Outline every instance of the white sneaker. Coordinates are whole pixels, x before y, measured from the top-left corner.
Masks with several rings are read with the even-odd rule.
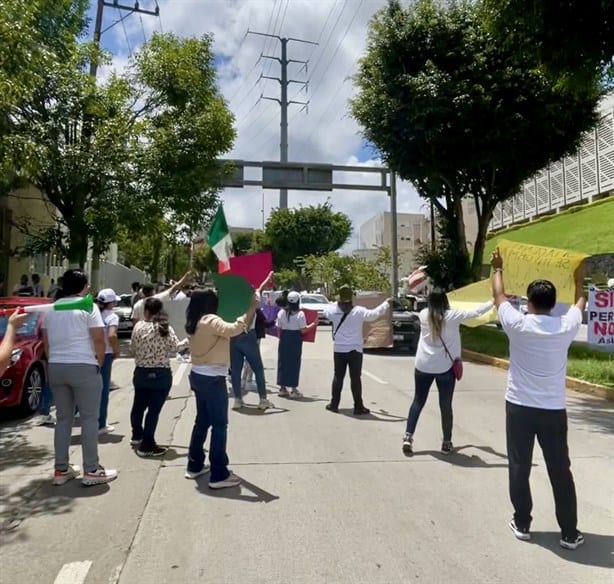
[[[47,425],[51,426],[55,425],[56,421],[56,418],[51,414],[47,415],[42,415],[36,420],[35,424],[39,426],[43,426]]]
[[[208,486],[212,489],[220,489],[234,487],[240,485],[240,479],[230,472],[228,477],[221,481],[213,482],[209,482]]]
[[[106,469],[101,466],[100,465],[96,471],[88,472],[84,472],[82,482],[83,486],[89,486],[108,483],[116,479],[118,475],[118,471],[111,469]]]
[[[186,469],[185,473],[184,475],[186,479],[195,479],[203,475],[208,473],[211,467],[207,464],[205,464],[201,470],[197,472],[193,472]]]
[[[69,465],[67,471],[55,470],[53,480],[53,485],[60,486],[75,478],[79,475],[81,470],[79,466],[75,465]]]
[[[293,398],[302,398],[303,396],[303,395],[297,388],[293,388],[290,393],[290,397]]]
[[[258,405],[258,409],[263,410],[264,410],[275,407],[271,401],[265,398],[261,398]]]
[[[98,432],[99,435],[108,434],[109,434],[115,431],[115,427],[111,425],[107,425],[104,427],[99,429]]]
[[[234,398],[232,409],[233,410],[240,410],[244,405],[243,399],[241,398]]]

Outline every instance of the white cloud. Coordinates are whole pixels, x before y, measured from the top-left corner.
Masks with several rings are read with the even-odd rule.
[[[259,79],[260,75],[279,76],[279,64],[269,59],[259,59],[261,54],[280,57],[280,42],[245,33],[249,30],[320,42],[318,47],[297,42],[288,42],[288,58],[308,61],[307,73],[299,63],[289,65],[289,79],[310,81],[307,93],[296,83],[289,85],[288,98],[298,101],[309,101],[308,114],[295,104],[289,108],[289,159],[293,161],[356,164],[362,141],[358,124],[349,115],[348,100],[355,90],[351,77],[365,48],[368,22],[375,12],[387,3],[383,0],[159,0],[161,18],[132,16],[124,22],[132,51],[143,41],[143,29],[147,37],[160,28],[182,36],[197,36],[212,33],[215,53],[221,61],[218,71],[219,86],[236,117],[237,139],[229,158],[257,161],[279,159],[280,107],[275,101],[259,100],[260,95],[279,98],[280,86],[276,81]],[[378,212],[389,209],[389,199],[384,192],[337,191],[327,194],[290,191],[289,206],[316,204],[330,199],[334,209],[348,214],[354,223],[354,243],[361,223]],[[253,188],[225,190],[223,197],[227,217],[230,225],[261,227],[263,196],[261,189]],[[423,203],[410,185],[400,182],[398,190],[399,211],[418,212],[423,209]],[[264,192],[264,220],[278,203],[278,190]],[[126,49],[127,45],[122,25],[112,28],[113,41]],[[154,0],[143,0],[141,6],[150,10],[155,4]],[[118,65],[124,66],[127,51],[123,50]],[[370,160],[362,164],[376,165],[378,161]],[[354,175],[353,182],[362,177]]]

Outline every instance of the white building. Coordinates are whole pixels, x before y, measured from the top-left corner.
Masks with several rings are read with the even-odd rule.
[[[516,196],[497,207],[490,225],[490,230],[502,229],[517,223],[529,221],[538,216],[558,211],[575,204],[592,201],[609,195],[614,194],[614,94],[610,94],[602,103],[600,107],[601,119],[597,126],[586,134],[577,153],[552,164],[527,181]]]
[[[414,269],[416,260],[416,254],[422,245],[430,242],[430,236],[431,228],[429,219],[421,214],[397,213],[397,239],[399,263],[399,278],[408,275]],[[373,260],[377,257],[379,248],[384,247],[392,248],[392,216],[390,212],[382,212],[362,224],[359,229],[359,248],[352,253],[357,256],[369,260]]]

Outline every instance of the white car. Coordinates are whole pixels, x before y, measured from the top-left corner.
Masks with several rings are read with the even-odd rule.
[[[330,321],[324,317],[324,307],[331,304],[325,295],[313,293],[313,294],[306,293],[301,295],[300,307],[304,309],[314,310],[318,312],[318,322],[321,324],[330,324]]]

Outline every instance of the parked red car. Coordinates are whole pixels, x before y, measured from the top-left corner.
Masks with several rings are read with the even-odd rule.
[[[39,407],[43,385],[45,381],[46,369],[42,335],[42,314],[33,312],[17,332],[16,339],[11,360],[11,364],[0,379],[0,408],[19,406],[24,413],[35,413]],[[0,309],[13,308],[24,306],[49,303],[51,299],[35,297],[12,297],[8,298],[0,298]],[[0,316],[0,339],[5,335],[8,321],[8,316]]]

